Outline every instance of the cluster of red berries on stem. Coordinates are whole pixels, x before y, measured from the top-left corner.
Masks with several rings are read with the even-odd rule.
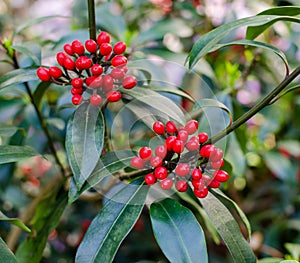
[[[195,120],[189,120],[184,127],[178,128],[174,122],[169,121],[164,124],[157,120],[153,125],[153,131],[158,135],[165,139],[164,144],[158,146],[153,150],[149,147],[142,147],[139,151],[139,155],[131,158],[131,166],[136,169],[148,169],[151,171],[144,178],[146,184],[151,185],[158,183],[162,189],[166,190],[170,189],[174,186],[177,191],[184,192],[188,190],[189,184],[193,189],[194,193],[197,197],[202,198],[206,197],[208,193],[208,188],[218,188],[222,182],[226,182],[229,178],[229,174],[225,171],[220,169],[224,164],[223,155],[223,151],[219,148],[212,144],[208,144],[208,137],[207,133],[203,132],[197,134],[198,128],[198,122]]]
[[[96,41],[92,39],[86,40],[85,45],[78,40],[74,40],[71,44],[64,44],[64,52],[58,52],[56,56],[57,62],[62,67],[53,66],[49,68],[41,67],[37,68],[37,74],[40,80],[46,82],[51,81],[60,85],[72,85],[71,92],[73,105],[79,105],[84,100],[88,100],[93,106],[102,106],[105,98],[109,102],[114,102],[119,101],[122,97],[122,89],[132,89],[137,85],[137,81],[135,77],[131,75],[125,75],[128,71],[127,62],[127,58],[124,54],[126,50],[126,44],[123,42],[118,42],[113,45],[110,42],[111,36],[106,32],[102,31],[97,37]],[[88,94],[87,99],[82,98],[85,91]]]

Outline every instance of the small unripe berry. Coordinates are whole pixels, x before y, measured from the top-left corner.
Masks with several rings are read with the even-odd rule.
[[[49,70],[49,69],[43,67],[39,67],[37,70],[37,75],[39,78],[41,80],[45,82],[48,82],[50,80],[51,76]]]
[[[120,92],[112,90],[113,91],[109,91],[106,96],[108,100],[108,101],[112,102],[116,102],[120,100],[122,98],[122,94]]]
[[[160,135],[164,134],[165,130],[164,124],[162,122],[158,121],[157,121],[155,122],[154,122],[153,126],[153,130],[156,134]]]
[[[174,122],[170,121],[169,120],[166,124],[166,129],[167,133],[172,134],[177,132],[177,128]]]
[[[157,180],[155,176],[151,173],[149,174],[147,174],[144,178],[145,182],[147,185],[151,185],[155,184]]]
[[[97,45],[96,41],[95,41],[91,39],[87,40],[86,39],[85,46],[88,52],[92,53],[96,53],[97,51],[98,46]]]
[[[63,74],[62,70],[59,68],[55,66],[53,66],[49,68],[49,72],[52,78],[53,77],[55,79],[59,79]]]
[[[148,160],[150,159],[152,155],[152,151],[150,147],[142,147],[139,151],[139,156],[143,159]]]
[[[102,97],[98,94],[92,94],[90,98],[90,103],[95,106],[100,106],[102,102]]]
[[[194,120],[191,120],[187,122],[185,126],[186,131],[187,129],[188,134],[192,134],[196,132],[198,129],[198,121]]]
[[[162,180],[166,178],[167,178],[168,174],[168,170],[164,167],[162,166],[158,166],[160,167],[156,167],[154,171],[154,174],[157,179]]]
[[[173,183],[172,179],[168,178],[163,179],[160,183],[160,187],[164,190],[169,190],[171,187],[172,189]]]
[[[132,158],[131,161],[131,165],[133,168],[140,169],[144,168],[145,164],[144,160],[137,156],[136,156]]]
[[[182,180],[178,180],[175,185],[175,188],[180,192],[186,192],[188,188],[188,185],[186,181]]]
[[[113,49],[114,53],[118,55],[123,54],[125,52],[126,48],[126,44],[123,42],[118,42],[114,45]]]
[[[99,46],[103,43],[109,43],[110,41],[110,36],[107,32],[103,31],[97,36],[97,42]]]
[[[80,94],[76,94],[72,96],[72,103],[75,105],[79,105],[82,101],[82,96]]]
[[[125,76],[122,82],[122,86],[126,89],[130,89],[134,88],[137,84],[137,81],[135,77],[130,75],[126,76]]]

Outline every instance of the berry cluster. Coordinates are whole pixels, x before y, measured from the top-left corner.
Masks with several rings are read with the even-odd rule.
[[[58,52],[56,56],[57,62],[62,68],[54,66],[49,68],[41,67],[37,69],[37,74],[40,80],[46,82],[51,81],[60,85],[72,85],[71,92],[73,105],[79,105],[83,100],[83,92],[89,94],[88,99],[92,105],[99,106],[103,104],[103,98],[110,102],[115,102],[120,100],[122,96],[121,92],[123,87],[125,89],[130,89],[136,86],[137,82],[136,78],[131,75],[126,75],[128,70],[127,66],[127,59],[124,55],[127,45],[123,42],[118,42],[113,45],[110,42],[110,35],[106,32],[102,31],[97,37],[97,41],[90,39],[85,41],[85,45],[78,40],[74,40],[71,44],[64,44],[64,52]]]
[[[189,183],[192,185],[195,195],[200,198],[206,197],[208,193],[208,188],[218,188],[222,182],[226,182],[229,178],[228,172],[219,169],[224,165],[223,156],[223,151],[212,144],[207,144],[208,139],[208,135],[204,132],[195,135],[198,130],[198,122],[195,120],[191,120],[186,123],[185,127],[178,128],[174,122],[169,121],[164,125],[161,121],[156,121],[153,125],[153,129],[156,134],[162,136],[165,140],[164,144],[157,146],[154,151],[149,147],[142,147],[139,151],[139,156],[136,156],[131,159],[131,167],[138,169],[150,169],[150,173],[147,174],[144,179],[146,184],[151,185],[159,182],[161,188],[165,190],[171,189],[175,184],[175,189],[181,193],[187,191]]]

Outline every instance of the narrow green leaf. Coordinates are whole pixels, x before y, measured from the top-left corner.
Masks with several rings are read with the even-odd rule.
[[[106,177],[115,173],[116,172],[129,166],[131,160],[134,155],[132,151],[118,151],[114,152],[109,152],[101,156],[101,157],[94,170],[83,186],[80,190],[78,190],[73,179],[70,183],[69,198],[69,203],[73,202],[85,191],[89,189],[95,185],[100,182]]]
[[[1,123],[0,132],[0,136],[7,137],[9,137],[13,135],[18,131],[18,127],[8,125]]]
[[[93,171],[98,161],[102,151],[104,140],[105,123],[103,115],[99,108],[94,106],[89,103],[84,103],[79,106],[71,117],[67,125],[66,144],[67,155],[68,155],[70,165],[74,175],[74,180],[79,191],[84,183]]]
[[[141,185],[129,184],[124,187],[106,202],[100,213],[95,217],[87,231],[77,251],[75,262],[79,263],[84,262],[103,262],[107,263],[112,262],[117,251],[121,243],[128,234],[138,219],[144,206],[148,187]]]
[[[50,86],[51,84],[51,82],[41,82],[37,87],[34,92],[33,94],[33,98],[35,103],[38,107],[39,109],[41,106],[42,99],[45,93]]]
[[[0,78],[0,91],[3,89],[8,87],[12,85],[15,85],[29,81],[36,80],[38,80],[38,78],[36,74],[36,68],[23,68],[25,69],[21,69],[13,70],[9,72],[1,77]]]
[[[280,263],[282,262],[282,258],[265,258],[258,260],[257,263]]]
[[[195,102],[195,100],[188,94],[183,90],[179,88],[169,87],[159,86],[151,84],[151,85],[146,88],[150,88],[152,90],[160,92],[164,92],[176,95],[186,99],[192,102]]]
[[[300,7],[294,6],[286,6],[284,7],[276,7],[265,10],[257,15],[257,16],[268,15],[272,15],[277,16],[275,19],[267,20],[262,25],[254,26],[250,26],[247,28],[246,37],[248,39],[254,39],[269,27],[278,21],[289,21],[299,23],[300,21],[298,18],[295,18],[291,16],[296,16],[300,14]]]
[[[15,162],[38,155],[39,155],[34,149],[28,146],[23,146],[5,145],[0,145],[0,164]]]
[[[10,218],[5,215],[0,211],[0,221],[4,221],[19,227],[25,231],[27,232],[31,232],[31,231],[20,219],[16,218]]]
[[[258,16],[254,16],[236,20],[218,27],[215,29],[203,35],[193,46],[191,51],[189,55],[189,68],[193,68],[198,61],[204,56],[214,49],[217,44],[227,35],[232,31],[240,27],[245,26],[259,26],[264,25],[269,22],[274,23],[280,20],[287,20],[296,22],[300,22],[300,19],[292,17],[286,17],[271,15],[260,15]],[[250,34],[246,34],[248,39],[253,39],[253,37],[247,36]]]
[[[216,189],[212,190],[212,192],[223,204],[227,204],[226,208],[227,207],[232,207],[236,213],[240,218],[246,229],[248,234],[247,239],[250,240],[251,234],[251,226],[246,216],[239,206],[231,199],[227,196],[220,190],[219,189]]]
[[[5,242],[3,241],[1,237],[0,238],[0,249],[1,261],[4,263],[17,263],[17,261],[14,255],[11,251],[7,246]]]
[[[38,59],[38,57],[30,50],[25,46],[23,45],[24,46],[18,45],[12,45],[11,47],[16,51],[21,53],[29,57],[30,58],[31,58],[35,65],[40,65],[40,59]]]
[[[177,263],[186,262],[195,263],[199,262],[203,263],[208,262],[207,250],[204,233],[196,218],[190,210],[180,204],[175,200],[167,198],[157,203],[153,203],[150,208],[150,216],[155,237],[160,247],[165,255],[172,263]]]
[[[256,263],[256,258],[248,243],[243,236],[237,223],[224,204],[217,199],[213,194],[209,193],[207,197],[199,200],[203,206],[213,224],[214,224],[230,252],[234,262],[239,263]]]

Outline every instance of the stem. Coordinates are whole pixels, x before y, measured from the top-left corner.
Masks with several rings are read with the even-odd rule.
[[[221,139],[236,129],[247,121],[262,109],[270,104],[274,98],[292,82],[300,73],[300,66],[299,66],[289,75],[271,92],[244,114],[235,121],[228,127],[214,136],[210,139],[209,143],[213,143]]]
[[[24,82],[25,88],[29,96],[31,104],[32,104],[39,120],[42,128],[46,137],[48,141],[49,147],[59,168],[61,172],[62,176],[66,176],[66,174],[63,165],[59,159],[57,153],[56,148],[55,150],[54,142],[51,136],[47,125],[37,105],[34,100],[33,94],[28,84],[28,82]],[[17,70],[18,69],[20,68],[14,52],[12,59],[14,64],[14,66]]]
[[[88,0],[88,13],[89,25],[89,29],[90,39],[96,40],[96,26],[95,9],[95,5],[94,0]]]

